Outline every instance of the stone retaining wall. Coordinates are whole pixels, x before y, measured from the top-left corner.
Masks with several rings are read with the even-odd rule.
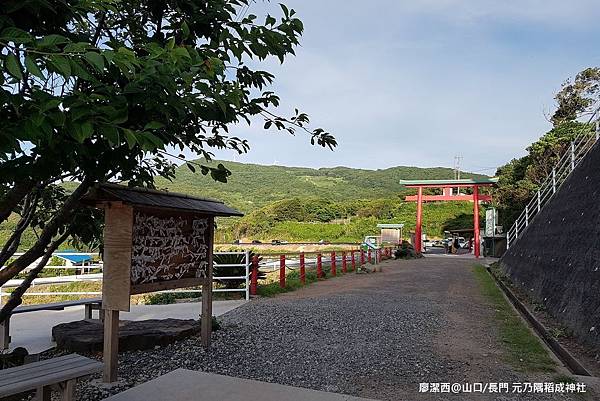
[[[598,142],[550,201],[534,219],[521,237],[505,254],[500,262],[503,269],[510,277],[515,285],[525,291],[561,323],[571,330],[585,343],[596,347],[600,346],[600,147]]]

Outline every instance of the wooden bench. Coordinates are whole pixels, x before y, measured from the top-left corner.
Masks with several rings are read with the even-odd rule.
[[[68,355],[32,363],[0,371],[0,398],[36,389],[36,401],[49,401],[51,397],[51,391],[56,390],[61,393],[60,401],[72,401],[76,379],[98,372],[102,370],[102,363],[76,354]]]
[[[49,310],[63,310],[68,307],[85,305],[84,319],[92,319],[92,314],[93,310],[99,310],[100,318],[102,318],[102,312],[101,310],[102,302],[101,298],[89,298],[78,300],[57,302],[44,304],[19,306],[12,311],[11,315],[30,312]],[[8,316],[5,321],[0,323],[0,350],[4,349],[8,349],[11,340],[10,333],[10,320],[11,316]]]

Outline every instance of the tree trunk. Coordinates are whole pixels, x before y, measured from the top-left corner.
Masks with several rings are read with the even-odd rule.
[[[28,179],[15,184],[5,195],[0,202],[0,223],[4,222],[10,215],[21,201],[25,198],[36,185],[37,184],[34,180]]]
[[[46,250],[45,254],[35,268],[31,270],[21,284],[12,292],[8,301],[0,310],[0,323],[4,321],[11,314],[14,309],[22,303],[22,296],[30,287],[33,281],[43,269],[51,257],[53,253],[69,236],[69,232],[68,231],[52,242]]]
[[[73,213],[77,209],[81,197],[85,194],[92,184],[92,180],[86,177],[75,190],[67,199],[58,211],[45,227],[34,246],[17,259],[4,268],[0,270],[0,286],[4,284],[15,276],[40,257],[44,255],[46,249],[60,228],[66,224]]]
[[[14,230],[0,252],[0,266],[3,266],[13,255],[17,250],[20,243],[22,234],[29,226],[37,208],[37,202],[39,198],[38,194],[35,193],[28,196],[23,207],[22,216]]]

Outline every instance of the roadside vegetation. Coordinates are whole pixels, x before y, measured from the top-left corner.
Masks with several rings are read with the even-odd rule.
[[[494,310],[498,331],[498,338],[504,346],[506,353],[506,362],[513,366],[516,370],[523,372],[554,372],[556,365],[554,361],[548,354],[538,337],[534,335],[530,329],[508,302],[486,269],[483,265],[475,265],[473,271],[479,283],[482,292]]]
[[[316,242],[322,240],[334,242],[350,242],[357,243],[363,240],[365,236],[378,234],[377,223],[405,223],[404,234],[415,229],[416,205],[411,202],[404,202],[402,198],[368,199],[358,199],[336,202],[315,198],[294,198],[275,202],[252,212],[234,222],[217,233],[217,241],[226,242],[241,238],[265,241],[280,239],[292,242]],[[426,203],[423,209],[423,228],[425,233],[430,236],[442,238],[445,230],[472,226],[472,205],[460,201],[450,203]]]

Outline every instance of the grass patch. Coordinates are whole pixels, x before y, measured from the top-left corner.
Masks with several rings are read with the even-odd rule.
[[[488,300],[495,311],[495,315],[498,325],[498,336],[506,350],[506,361],[517,370],[523,372],[555,372],[555,363],[550,357],[538,338],[534,335],[505,298],[502,292],[497,286],[493,279],[482,265],[475,265],[473,271],[479,283],[482,293]]]
[[[569,383],[573,384],[578,382],[577,381],[574,377],[566,375],[557,375],[552,378],[554,383]]]
[[[73,300],[77,300],[87,298],[95,298],[102,297],[99,295],[31,295],[31,293],[73,292],[101,292],[102,283],[98,281],[84,281],[80,282],[75,282],[60,284],[47,284],[32,286],[24,295],[22,305],[41,304]],[[15,288],[3,288],[3,297],[7,297]]]
[[[257,292],[259,296],[271,297],[281,293],[293,291],[318,281],[316,271],[312,270],[306,270],[306,285],[301,283],[298,270],[294,270],[286,275],[286,284],[285,288],[280,287],[278,281],[274,281],[267,284],[258,285]],[[324,267],[323,272],[324,274],[322,279],[326,279],[331,275]],[[345,274],[340,271],[337,272],[337,276]]]

